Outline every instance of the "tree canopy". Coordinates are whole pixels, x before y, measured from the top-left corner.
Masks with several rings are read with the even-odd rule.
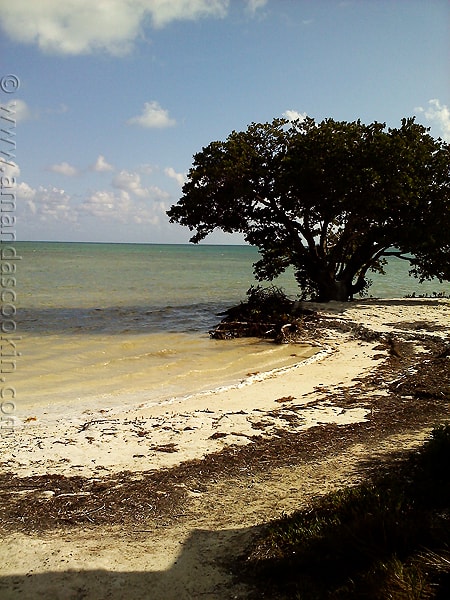
[[[367,272],[382,271],[387,257],[395,255],[410,262],[410,274],[421,279],[450,280],[450,146],[440,139],[435,139],[412,118],[402,120],[401,128],[388,128],[382,123],[341,122],[330,119],[317,123],[311,118],[291,123],[281,118],[265,124],[252,123],[244,132],[233,131],[224,142],[214,141],[195,155],[181,199],[167,211],[171,222],[178,222],[195,232],[190,241],[196,244],[217,228],[227,232],[241,232],[246,241],[259,249],[260,259],[254,266],[256,278],[272,280],[291,265],[303,295],[320,301],[346,300],[368,288]]]

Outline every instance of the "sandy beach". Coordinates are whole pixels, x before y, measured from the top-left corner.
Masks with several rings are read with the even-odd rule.
[[[412,298],[393,300],[367,299],[344,304],[307,305],[317,311],[317,322],[304,333],[318,352],[294,367],[269,374],[252,373],[235,386],[156,404],[49,415],[48,409],[33,410],[17,419],[14,428],[0,436],[3,510],[0,593],[2,598],[199,598],[245,598],[249,592],[233,581],[223,561],[248,542],[263,522],[294,509],[318,495],[362,479],[367,460],[412,448],[425,439],[434,424],[445,419],[447,407],[436,398],[419,406],[407,384],[421,373],[419,366],[449,348],[450,300],[443,298]],[[146,506],[132,503],[131,481],[147,485]],[[122,514],[107,489],[122,487],[121,505],[134,504]]]

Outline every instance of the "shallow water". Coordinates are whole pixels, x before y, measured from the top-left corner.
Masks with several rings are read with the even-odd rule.
[[[26,411],[35,404],[49,406],[109,406],[124,403],[155,402],[235,383],[254,373],[292,366],[312,353],[310,346],[278,346],[252,339],[222,342],[209,339],[208,332],[220,319],[219,313],[243,299],[248,288],[257,284],[252,275],[252,264],[258,257],[256,249],[246,246],[214,246],[40,243],[16,243],[17,253],[21,256],[17,273],[17,320],[15,370],[4,375],[5,384],[15,389],[17,409]],[[430,293],[447,288],[432,283],[421,287],[407,276],[405,263],[392,260],[385,278],[377,277],[371,291],[374,296],[397,297],[413,292]],[[293,296],[297,293],[295,280],[287,274],[275,282]]]

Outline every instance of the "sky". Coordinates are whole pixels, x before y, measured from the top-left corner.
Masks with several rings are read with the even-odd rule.
[[[326,119],[386,123],[388,127],[398,127],[403,117],[416,116],[416,121],[430,127],[431,135],[450,141],[450,2],[445,0],[87,0],[0,0],[0,174],[15,187],[18,240],[156,243],[187,243],[190,231],[168,221],[166,210],[178,200],[194,155],[214,140],[225,140],[231,131],[245,130],[251,122],[268,122],[277,117]],[[243,238],[218,232],[208,236],[206,243],[239,243]]]

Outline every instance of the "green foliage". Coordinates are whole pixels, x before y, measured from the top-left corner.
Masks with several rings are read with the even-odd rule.
[[[366,274],[370,271],[382,272],[384,257],[395,254],[411,262],[411,274],[422,279],[434,277],[450,280],[450,153],[449,146],[440,140],[434,140],[423,126],[416,124],[413,119],[404,119],[400,128],[386,130],[385,124],[375,122],[371,124],[340,122],[328,119],[318,124],[311,118],[289,124],[281,118],[265,124],[252,123],[245,132],[232,132],[225,142],[213,142],[196,155],[180,200],[168,212],[171,222],[178,222],[194,231],[191,241],[197,243],[218,227],[226,232],[241,232],[249,243],[259,248],[261,258],[255,265],[255,274],[260,279],[272,280],[292,264],[299,285],[305,294],[320,300],[345,300],[367,288]]]
[[[379,599],[392,598],[405,600],[449,597],[450,589],[450,526],[448,517],[450,509],[450,425],[438,427],[419,453],[411,457],[401,468],[397,465],[375,482],[341,490],[327,496],[310,509],[293,514],[269,525],[264,536],[254,547],[248,559],[249,568],[262,588],[270,589],[273,598],[364,598]]]

